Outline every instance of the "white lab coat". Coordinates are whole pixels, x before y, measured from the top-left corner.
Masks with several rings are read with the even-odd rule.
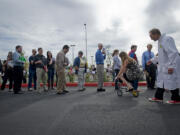
[[[180,58],[179,53],[177,49],[173,38],[168,36],[165,35],[167,34],[163,34],[158,41],[158,56],[153,58],[151,61],[155,64],[158,63],[158,70],[157,83],[157,87],[162,88],[164,88],[168,90],[174,90],[178,88],[180,88]],[[168,74],[168,68],[173,68],[174,70],[173,74]]]

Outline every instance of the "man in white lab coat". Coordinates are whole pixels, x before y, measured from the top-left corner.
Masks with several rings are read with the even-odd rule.
[[[152,63],[157,64],[158,62],[158,68],[157,85],[157,89],[154,98],[149,98],[149,101],[158,102],[163,102],[163,95],[165,90],[170,90],[172,95],[170,101],[167,101],[168,104],[180,104],[179,87],[180,89],[180,58],[179,53],[177,49],[173,38],[169,36],[166,36],[166,34],[161,34],[160,30],[156,29],[152,29],[149,33],[152,40],[157,41],[158,39],[158,56],[152,59],[148,62],[148,64]]]

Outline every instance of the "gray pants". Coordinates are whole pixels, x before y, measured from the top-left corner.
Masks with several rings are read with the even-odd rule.
[[[44,90],[45,89],[46,83],[46,73],[44,69],[42,68],[38,68],[36,69],[37,79],[37,88],[38,92],[42,92],[40,84],[42,80],[43,86]]]
[[[84,88],[85,78],[85,73],[84,75],[85,68],[79,68],[78,75],[78,86],[79,90],[82,90]]]
[[[99,89],[103,88],[104,76],[104,65],[100,64],[101,65],[97,65],[97,69],[98,83],[98,89]]]

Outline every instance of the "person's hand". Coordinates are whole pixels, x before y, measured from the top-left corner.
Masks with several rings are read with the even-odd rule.
[[[149,76],[149,73],[145,70],[144,69],[144,74],[147,76]]]
[[[64,63],[64,66],[68,66],[68,64],[66,63]]]
[[[173,68],[168,68],[168,74],[173,74],[174,70]]]
[[[53,62],[51,58],[49,65],[50,63],[50,66]]]
[[[114,80],[117,80],[121,77],[118,76],[114,78],[116,79]]]
[[[150,65],[153,63],[150,61],[149,61],[145,64]]]
[[[80,69],[76,66],[75,65],[75,70],[79,70]]]
[[[42,61],[40,60],[36,63],[42,64]]]

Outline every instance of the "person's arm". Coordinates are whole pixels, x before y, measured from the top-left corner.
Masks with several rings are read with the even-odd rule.
[[[145,64],[146,66],[145,59],[145,53],[143,53],[142,58],[142,65],[144,71],[145,69]]]
[[[103,54],[103,58],[106,59],[106,54]]]
[[[127,63],[128,65],[128,60],[125,60],[125,61],[121,68],[120,67],[120,72],[118,73],[117,78],[118,78],[126,71]]]
[[[97,65],[99,62],[99,52],[97,51],[95,55],[96,63]]]
[[[64,66],[64,57],[61,53],[57,55],[56,59],[56,63],[58,67],[59,68],[63,68]]]
[[[75,69],[76,70],[80,69],[77,67],[79,67],[78,62],[78,58],[75,58],[73,66]]]
[[[42,64],[42,61],[37,58],[39,57],[35,56],[34,61],[35,65],[40,64]]]
[[[13,61],[17,63],[23,63],[21,64],[25,63],[19,59],[19,55],[16,53],[14,53],[13,56]]]
[[[169,37],[164,45],[162,45],[163,48],[167,54],[169,59],[168,66],[167,64],[168,68],[168,73],[171,74],[173,73],[174,68],[176,68],[176,58],[178,55],[178,50],[177,49],[173,38]]]
[[[152,58],[156,57],[155,56],[153,52],[152,53]]]
[[[148,65],[152,64],[152,63],[156,65],[157,65],[158,61],[158,56],[155,56],[155,57],[148,61],[147,64]]]

